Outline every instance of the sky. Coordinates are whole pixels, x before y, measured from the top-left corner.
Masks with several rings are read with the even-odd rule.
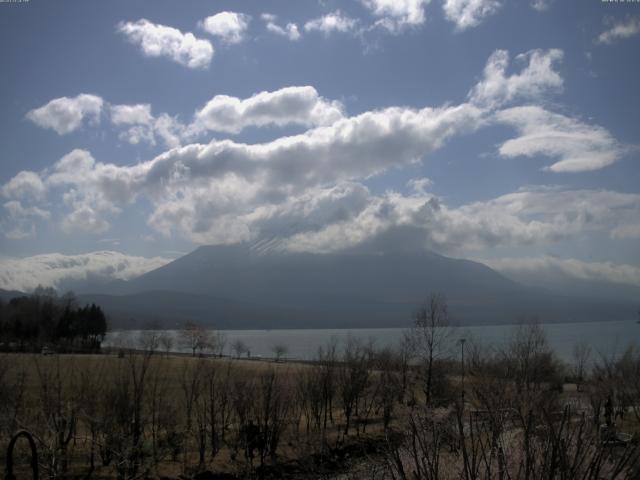
[[[513,278],[542,283],[551,276],[640,286],[640,61],[640,3],[593,0],[305,0],[275,1],[151,0],[106,2],[25,0],[0,5],[0,287],[28,290],[40,283],[54,286],[64,276],[128,279],[205,245],[243,243],[262,250],[318,252],[431,250],[445,255],[482,261]]]

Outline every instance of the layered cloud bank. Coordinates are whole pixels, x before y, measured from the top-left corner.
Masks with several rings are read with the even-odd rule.
[[[491,260],[484,260],[483,262],[517,280],[531,284],[552,286],[559,282],[576,280],[589,282],[610,283],[640,287],[640,267],[617,264],[610,262],[587,262],[575,259],[564,259],[550,256],[532,257],[521,258],[507,258]]]
[[[551,242],[594,231],[609,232],[612,239],[632,235],[639,209],[638,195],[599,191],[531,187],[487,201],[452,207],[428,191],[428,183],[412,183],[407,194],[397,190],[373,194],[365,184],[366,180],[394,169],[418,163],[453,139],[497,123],[513,128],[517,135],[498,146],[498,154],[506,158],[531,157],[550,159],[544,168],[549,175],[602,169],[623,157],[626,151],[605,128],[533,104],[563,89],[563,80],[557,69],[563,55],[559,49],[531,51],[511,59],[507,51],[498,50],[490,56],[479,82],[470,89],[465,103],[432,108],[391,107],[348,116],[342,103],[324,98],[311,86],[289,87],[244,98],[218,95],[196,110],[190,124],[182,124],[166,113],[156,115],[149,104],[108,105],[110,122],[121,129],[120,138],[132,143],[163,141],[171,149],[152,159],[129,166],[97,161],[87,150],[74,150],[41,172],[21,171],[1,188],[7,213],[5,234],[30,236],[37,221],[58,221],[63,231],[106,232],[121,212],[143,201],[151,206],[146,219],[149,227],[166,236],[178,235],[200,245],[265,241],[288,250],[330,251],[379,242],[386,235],[400,235],[402,241],[447,252],[475,250],[499,245],[512,246]],[[188,141],[214,133],[236,134],[249,127],[279,128],[294,125],[308,130],[253,145],[228,139],[193,144]],[[82,123],[82,115],[59,116],[56,124],[59,131],[71,131]],[[54,102],[68,103],[75,99],[57,99],[37,110],[47,109]]]
[[[621,159],[630,150],[604,128],[582,119],[551,111],[545,100],[565,88],[559,69],[564,52],[555,49],[531,51],[512,57],[503,49],[492,53],[478,82],[470,88],[464,103],[422,108],[389,107],[349,116],[343,103],[325,98],[309,85],[256,93],[246,99],[218,94],[196,109],[190,122],[182,123],[168,113],[156,113],[150,104],[112,104],[94,95],[55,99],[27,114],[28,120],[63,135],[107,119],[118,129],[121,140],[134,144],[164,144],[170,149],[154,158],[131,165],[100,162],[87,150],[75,149],[41,172],[21,171],[1,187],[5,214],[1,224],[6,238],[22,238],[35,235],[37,225],[53,221],[62,232],[107,233],[122,211],[143,205],[148,227],[165,237],[180,237],[196,244],[253,243],[257,249],[327,253],[350,249],[380,252],[396,249],[418,250],[430,248],[446,254],[482,252],[492,249],[538,246],[599,235],[614,240],[640,238],[640,195],[603,190],[532,185],[491,199],[454,206],[431,192],[431,181],[415,177],[404,187],[377,193],[366,185],[369,178],[422,162],[453,139],[496,125],[507,126],[514,135],[497,145],[497,154],[510,161],[544,160],[543,172],[550,176],[603,169]],[[0,272],[5,288],[32,289],[39,284],[54,286],[88,277],[126,279],[166,263],[166,259],[128,257],[108,251],[68,258],[54,255],[4,260]],[[565,278],[591,278],[637,286],[637,268],[630,266],[541,259],[493,261],[489,264],[515,277],[561,271]],[[245,129],[266,127],[276,132],[275,139],[251,144],[227,138],[195,142],[213,134],[237,135]],[[304,30],[328,33],[351,29],[337,11],[335,18],[318,19]],[[234,40],[235,22],[226,17],[203,27]],[[396,21],[418,21],[420,15],[407,3],[407,10],[398,11]],[[394,16],[397,7],[371,1],[372,12]],[[300,133],[277,137],[278,128],[297,128]]]
[[[110,251],[102,251],[79,255],[46,254],[23,258],[0,258],[0,289],[28,292],[32,291],[39,286],[59,288],[71,282],[89,281],[98,282],[106,282],[114,280],[128,280],[169,263],[169,259],[159,257],[149,258],[125,255],[121,253]]]

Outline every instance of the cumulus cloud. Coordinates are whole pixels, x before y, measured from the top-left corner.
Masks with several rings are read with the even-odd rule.
[[[625,224],[636,223],[640,215],[638,196],[612,192],[547,189],[526,189],[486,201],[451,208],[446,201],[429,193],[430,181],[418,177],[407,185],[408,193],[392,191],[374,195],[364,184],[367,178],[422,161],[451,139],[499,121],[515,128],[531,141],[510,140],[501,147],[502,155],[526,155],[535,151],[560,158],[558,164],[569,158],[569,152],[545,139],[544,148],[534,144],[536,135],[528,130],[533,114],[527,109],[540,107],[517,107],[500,110],[475,102],[420,109],[393,107],[346,116],[340,107],[324,99],[310,86],[263,93],[245,100],[223,97],[195,113],[194,120],[219,122],[205,128],[236,131],[247,126],[299,124],[311,126],[306,132],[250,145],[230,139],[188,144],[167,151],[150,160],[127,166],[96,161],[87,151],[76,150],[64,157],[51,168],[22,174],[23,179],[35,175],[45,188],[41,203],[28,206],[63,205],[65,228],[78,229],[87,224],[101,232],[108,228],[109,217],[140,199],[150,207],[146,222],[160,234],[181,236],[199,244],[258,242],[289,250],[331,251],[400,238],[399,244],[427,246],[440,251],[469,251],[502,246],[514,246],[555,242],[594,231],[608,233]],[[502,74],[502,82],[511,85],[505,100],[541,94],[545,88],[557,88],[557,82],[546,79],[556,73],[534,74],[542,69],[524,65],[520,73]],[[113,114],[124,127],[149,121],[150,109],[134,105]],[[562,129],[572,120],[544,116],[536,122]],[[537,52],[522,57],[539,66],[548,52]],[[21,192],[17,176],[2,187],[5,192]],[[601,144],[582,141],[585,153],[602,150]],[[521,77],[533,78],[537,85],[520,81]]]
[[[316,31],[328,35],[335,32],[346,33],[354,30],[358,21],[345,15],[339,10],[333,12],[306,22],[304,28],[308,32]]]
[[[509,53],[504,50],[497,50],[490,57],[485,67],[482,80],[471,89],[468,95],[469,100],[475,104],[490,108],[495,108],[518,99],[527,99],[538,98],[550,91],[560,91],[563,86],[563,79],[554,68],[562,59],[563,55],[562,50],[556,49],[548,50],[533,50],[515,57],[516,62],[524,65],[520,73],[507,75],[507,69],[509,65]]]
[[[108,281],[113,280],[129,280],[166,264],[171,260],[160,257],[148,258],[128,255],[111,251],[100,251],[78,255],[66,255],[55,253],[22,258],[0,258],[0,288],[8,290],[16,290],[26,292],[32,291],[39,285],[46,287],[59,288],[69,282],[88,280]]]
[[[252,237],[244,215],[255,215],[259,207],[280,204],[290,196],[300,195],[311,189],[378,174],[390,168],[414,163],[441,146],[452,136],[476,128],[481,112],[473,106],[466,104],[460,106],[417,110],[401,108],[391,108],[341,119],[328,126],[313,128],[304,133],[259,144],[246,144],[225,140],[202,144],[193,144],[167,151],[150,161],[131,166],[97,163],[87,151],[76,150],[65,156],[50,169],[39,174],[48,189],[59,191],[68,210],[64,225],[68,228],[80,228],[87,224],[103,232],[107,226],[104,219],[141,194],[151,199],[154,209],[149,219],[150,225],[164,233],[175,231],[199,243],[221,243],[221,236],[236,241]]]
[[[231,44],[241,43],[246,37],[246,33],[251,19],[249,15],[234,12],[224,11],[208,17],[201,22],[201,26],[207,33],[219,37],[224,43]]]
[[[41,198],[45,191],[45,187],[40,177],[36,173],[27,171],[21,171],[2,187],[1,191],[5,197],[17,199],[26,198]]]
[[[122,188],[116,165],[97,162],[88,151],[77,149],[62,157],[52,168],[41,173],[43,181],[49,191],[61,195],[62,205],[66,211],[61,227],[67,232],[78,231],[96,234],[101,234],[108,230],[111,224],[104,218],[120,212],[120,208],[116,205],[127,200],[122,196],[127,194]]]
[[[33,204],[41,201],[45,198],[46,188],[39,175],[33,172],[21,171],[0,189],[0,193],[9,200],[3,205],[6,216],[5,220],[0,219],[0,230],[6,239],[18,240],[35,236],[36,231],[35,222],[39,220],[49,220],[51,216],[49,211]]]
[[[610,27],[601,33],[596,39],[596,43],[611,45],[619,40],[630,38],[637,35],[640,33],[640,17],[627,17],[627,18],[619,20],[608,18],[604,22]]]
[[[154,117],[151,114],[151,106],[148,104],[138,104],[134,105],[113,105],[110,107],[111,115],[111,120],[115,125],[150,124]]]
[[[421,25],[425,22],[426,18],[424,7],[430,3],[430,0],[360,0],[365,7],[370,10],[373,15],[380,19],[375,24],[393,33],[397,33],[408,27],[415,27]]]
[[[265,91],[244,99],[226,95],[217,95],[196,111],[190,124],[185,124],[166,113],[156,116],[151,113],[151,106],[147,104],[127,105],[114,105],[110,107],[112,124],[125,129],[120,134],[120,138],[132,144],[148,143],[154,146],[159,139],[169,148],[174,148],[209,131],[238,134],[247,127],[256,127],[298,125],[309,127],[321,125],[329,125],[344,117],[344,107],[340,102],[324,99],[312,86],[294,86],[269,92]]]
[[[76,130],[82,126],[85,119],[95,122],[99,122],[103,101],[100,97],[88,94],[81,94],[73,98],[65,97],[57,98],[38,108],[28,112],[26,117],[38,126],[51,129],[60,135],[68,134]]]
[[[137,45],[145,56],[154,57],[165,57],[191,69],[208,68],[214,53],[214,48],[208,40],[196,38],[191,32],[184,33],[175,28],[159,24],[155,24],[145,19],[141,19],[135,22],[122,22],[118,24],[117,31],[125,35],[132,44]]]
[[[23,206],[19,201],[13,200],[4,204],[4,208],[12,218],[19,218],[35,217],[43,219],[50,219],[50,212],[34,206],[28,207]]]
[[[325,224],[322,228],[305,229],[280,241],[286,249],[310,251],[328,252],[365,245],[374,246],[391,238],[396,243],[424,249],[428,248],[447,253],[466,253],[493,248],[551,244],[593,232],[609,232],[615,225],[623,225],[640,212],[640,195],[604,191],[531,188],[501,196],[485,202],[475,202],[457,207],[450,207],[441,199],[422,190],[405,196],[397,192],[387,192],[381,195],[372,195],[365,189],[365,199],[357,202],[364,207],[353,210],[352,214],[335,222]]]
[[[5,203],[3,206],[6,213],[8,222],[0,220],[0,229],[3,233],[5,238],[12,240],[18,240],[26,238],[34,237],[36,233],[36,229],[35,220],[41,220],[43,221],[51,219],[51,215],[49,211],[35,206],[26,206],[17,200],[12,200]],[[11,224],[7,229],[7,223]]]
[[[180,145],[187,132],[187,128],[176,118],[164,113],[157,117],[151,114],[151,106],[148,104],[137,104],[135,105],[114,105],[110,107],[111,115],[111,120],[114,125],[124,128],[120,135],[121,139],[133,145],[144,143],[155,145],[158,139],[162,140],[166,147],[173,148]]]
[[[343,119],[329,126],[316,128],[299,135],[281,138],[262,144],[247,145],[228,141],[214,141],[207,145],[192,145],[168,152],[145,165],[147,181],[160,182],[172,193],[157,201],[149,222],[156,229],[166,234],[175,231],[199,243],[221,243],[221,236],[228,238],[228,243],[253,239],[256,234],[250,227],[257,215],[281,204],[287,199],[317,188],[380,173],[392,167],[416,162],[441,145],[454,134],[473,129],[477,123],[478,111],[469,105],[449,108],[415,110],[394,108]]]
[[[455,23],[457,30],[461,31],[478,25],[486,18],[496,13],[501,6],[501,2],[497,0],[445,0],[443,4],[444,13],[448,20]]]
[[[311,86],[288,87],[272,92],[261,92],[245,99],[224,95],[218,95],[213,98],[201,109],[196,112],[193,124],[191,128],[197,131],[202,130],[208,130],[232,133],[238,133],[245,128],[251,126],[259,127],[272,125],[281,126],[292,124],[297,124],[305,126],[326,125],[333,123],[343,117],[343,107],[339,102],[326,100]]]
[[[287,23],[284,27],[276,23],[277,19],[277,16],[267,13],[263,13],[261,17],[265,24],[266,29],[271,33],[281,36],[285,37],[292,41],[296,41],[300,39],[301,35],[298,28],[297,24],[293,23]]]
[[[587,262],[576,259],[566,259],[545,255],[539,257],[507,258],[483,260],[484,263],[508,276],[524,283],[540,285],[553,285],[559,282],[576,281],[581,281],[611,283],[640,287],[640,267],[623,264],[617,264],[610,262]]]
[[[578,172],[596,170],[610,165],[624,156],[625,150],[605,128],[595,125],[590,125],[574,118],[551,112],[537,106],[521,106],[498,111],[495,115],[496,121],[512,126],[518,130],[520,137],[508,140],[499,147],[500,154],[506,157],[545,155],[558,160],[544,169],[554,172]]]

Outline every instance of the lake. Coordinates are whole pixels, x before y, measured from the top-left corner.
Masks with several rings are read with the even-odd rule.
[[[308,360],[314,358],[320,346],[324,346],[334,338],[340,347],[351,336],[365,341],[373,340],[378,347],[395,345],[401,340],[406,330],[399,328],[373,328],[371,329],[301,329],[247,330],[222,330],[226,338],[225,354],[232,355],[231,345],[239,339],[245,343],[253,357],[273,357],[272,349],[274,345],[284,345],[287,349],[286,358]],[[634,320],[622,321],[542,324],[550,346],[562,360],[571,361],[574,345],[580,341],[584,341],[591,346],[594,356],[604,355],[608,356],[621,354],[627,346],[640,341],[640,325]],[[452,339],[465,338],[489,347],[500,347],[511,338],[517,326],[513,325],[483,325],[475,326],[455,327]],[[126,332],[115,332],[107,336],[104,346],[112,346],[126,339],[134,339],[140,331],[128,331]],[[186,353],[187,349],[181,349],[177,341],[178,332],[174,330],[165,331],[176,338],[173,351]]]

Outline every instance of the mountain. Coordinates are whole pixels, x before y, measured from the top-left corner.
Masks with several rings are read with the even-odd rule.
[[[81,299],[94,301],[112,313],[122,326],[139,326],[142,321],[159,320],[168,325],[190,319],[221,328],[312,328],[409,326],[414,309],[431,293],[441,293],[446,296],[452,317],[460,323],[508,323],[532,317],[551,322],[635,318],[635,308],[630,303],[559,295],[538,289],[531,289],[510,280],[481,263],[445,257],[431,252],[378,254],[368,253],[326,254],[261,252],[244,246],[205,246],[166,265],[127,282],[118,282],[101,291],[102,295],[83,295]]]
[[[8,302],[13,298],[19,297],[27,295],[23,292],[15,290],[8,290],[0,289],[0,300],[4,302]]]
[[[172,291],[148,291],[139,293],[126,295],[82,294],[77,297],[80,304],[94,303],[101,306],[107,313],[111,329],[146,328],[179,328],[186,319],[221,329],[256,329],[263,328],[267,325],[278,324],[282,328],[297,328],[299,319],[305,317],[305,312],[261,306],[217,297]]]

